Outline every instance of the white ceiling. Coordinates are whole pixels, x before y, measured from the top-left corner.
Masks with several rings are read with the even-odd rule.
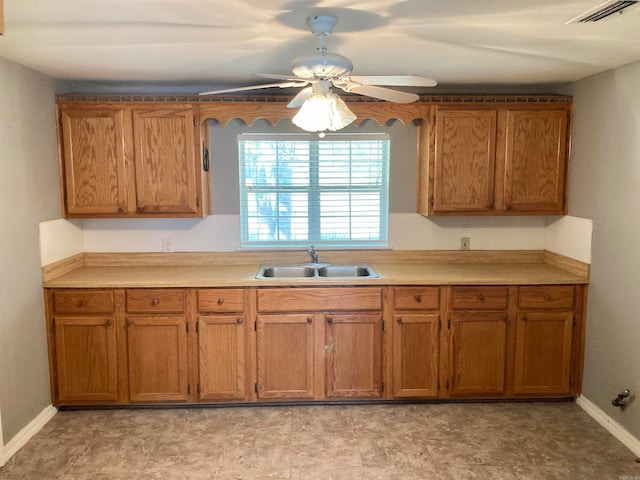
[[[607,20],[589,24],[565,24],[571,19],[599,5],[601,0],[248,0],[5,0],[5,33],[0,39],[1,56],[63,80],[119,82],[169,82],[180,85],[204,85],[219,88],[269,82],[251,75],[256,73],[290,74],[290,61],[298,55],[315,51],[317,42],[304,23],[308,15],[331,14],[338,17],[338,24],[327,42],[329,51],[350,57],[354,64],[353,75],[414,74],[435,78],[443,86],[486,85],[548,85],[572,81],[640,59],[640,8],[635,6]]]

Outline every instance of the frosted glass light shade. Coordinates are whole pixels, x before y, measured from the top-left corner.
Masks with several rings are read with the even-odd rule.
[[[356,119],[356,115],[352,113],[342,99],[337,95],[333,93],[326,94],[313,94],[308,97],[292,120],[294,124],[306,131],[312,132],[335,131],[339,130],[350,124]]]

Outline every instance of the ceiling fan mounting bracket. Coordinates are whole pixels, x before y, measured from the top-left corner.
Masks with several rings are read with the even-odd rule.
[[[337,22],[337,17],[333,16],[314,15],[307,17],[306,22],[307,25],[315,37],[316,36],[326,36],[331,34]]]

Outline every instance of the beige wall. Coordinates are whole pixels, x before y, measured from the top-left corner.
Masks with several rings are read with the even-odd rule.
[[[640,401],[636,401],[624,412],[612,406],[610,401],[621,391],[627,388],[640,398],[640,122],[640,61],[576,82],[570,86],[567,93],[574,95],[574,124],[570,203],[570,214],[593,218],[593,230],[591,280],[589,294],[584,384],[584,395],[601,409],[628,429],[636,438],[640,438]]]
[[[2,429],[4,441],[8,442],[51,403],[49,391],[45,320],[39,256],[39,222],[60,216],[54,105],[55,83],[51,78],[0,57],[0,222],[1,228],[0,243],[0,407],[2,414]]]

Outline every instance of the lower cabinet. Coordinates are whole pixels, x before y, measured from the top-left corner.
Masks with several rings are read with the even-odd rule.
[[[52,401],[55,406],[170,403],[385,399],[569,397],[581,392],[586,286],[579,285],[459,286],[415,286],[207,288],[46,289],[48,335]]]
[[[309,314],[262,314],[257,316],[257,393],[259,399],[283,399],[314,398],[314,387],[313,316]]]
[[[326,316],[325,368],[326,374],[326,395],[330,398],[340,397],[357,398],[374,398],[382,396],[382,327],[383,319],[381,314],[332,314]]]

